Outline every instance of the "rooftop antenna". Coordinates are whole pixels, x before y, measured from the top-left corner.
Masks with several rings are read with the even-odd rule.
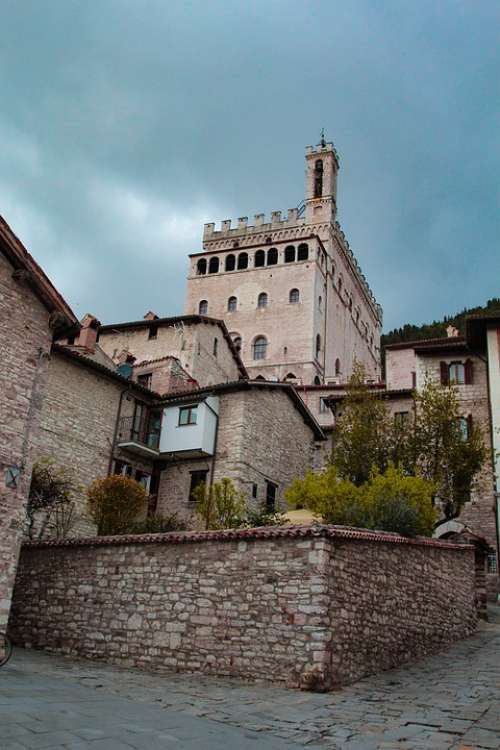
[[[321,130],[321,136],[320,145],[323,147],[327,146],[326,145],[324,129],[323,127]]]

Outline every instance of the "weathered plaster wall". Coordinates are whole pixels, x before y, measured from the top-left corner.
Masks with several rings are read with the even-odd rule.
[[[401,389],[414,388],[415,384],[413,380],[412,373],[416,373],[416,356],[413,348],[407,348],[403,349],[388,349],[385,351],[386,383],[388,390],[396,390]]]
[[[37,433],[41,406],[47,374],[47,359],[52,337],[49,327],[49,313],[29,288],[12,277],[13,268],[0,253],[0,494],[0,631],[4,628],[8,616],[12,589],[25,516],[25,506],[30,483],[33,458],[32,443]],[[21,472],[18,487],[6,487],[5,471],[12,466],[20,467]]]
[[[314,530],[305,527],[103,539],[23,548],[9,632],[18,644],[145,668],[185,671],[263,679],[314,689],[326,689],[434,652],[473,631],[477,620],[474,599],[474,556],[472,548],[413,542],[395,537],[323,527]]]

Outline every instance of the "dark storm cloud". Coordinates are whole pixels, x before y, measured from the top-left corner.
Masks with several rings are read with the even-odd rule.
[[[201,249],[202,222],[291,207],[303,199],[304,145],[317,141],[322,126],[340,151],[339,219],[385,312],[386,326],[429,319],[499,294],[498,209],[498,104],[499,100],[498,5],[493,2],[276,2],[183,2],[108,0],[88,3],[69,0],[3,1],[0,55],[0,210],[80,315],[89,310],[107,321],[139,317],[150,308],[163,315],[182,311],[187,253]]]

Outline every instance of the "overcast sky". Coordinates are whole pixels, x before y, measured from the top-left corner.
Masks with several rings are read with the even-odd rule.
[[[183,307],[188,252],[201,251],[202,223],[292,207],[304,198],[304,146],[317,143],[322,126],[340,154],[339,220],[385,314],[385,329],[408,322],[423,322],[500,295],[499,206],[500,5],[497,0],[349,0],[253,0],[197,2],[169,0],[1,0],[2,28],[0,51],[0,211],[80,316],[90,310],[104,322],[138,319],[150,308],[160,315],[180,314]]]

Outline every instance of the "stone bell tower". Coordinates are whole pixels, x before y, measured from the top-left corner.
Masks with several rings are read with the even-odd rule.
[[[315,147],[308,146],[306,150],[306,183],[305,206],[305,218],[307,224],[335,222],[336,215],[337,179],[339,162],[337,153],[332,142],[326,142],[322,133],[320,144]]]

